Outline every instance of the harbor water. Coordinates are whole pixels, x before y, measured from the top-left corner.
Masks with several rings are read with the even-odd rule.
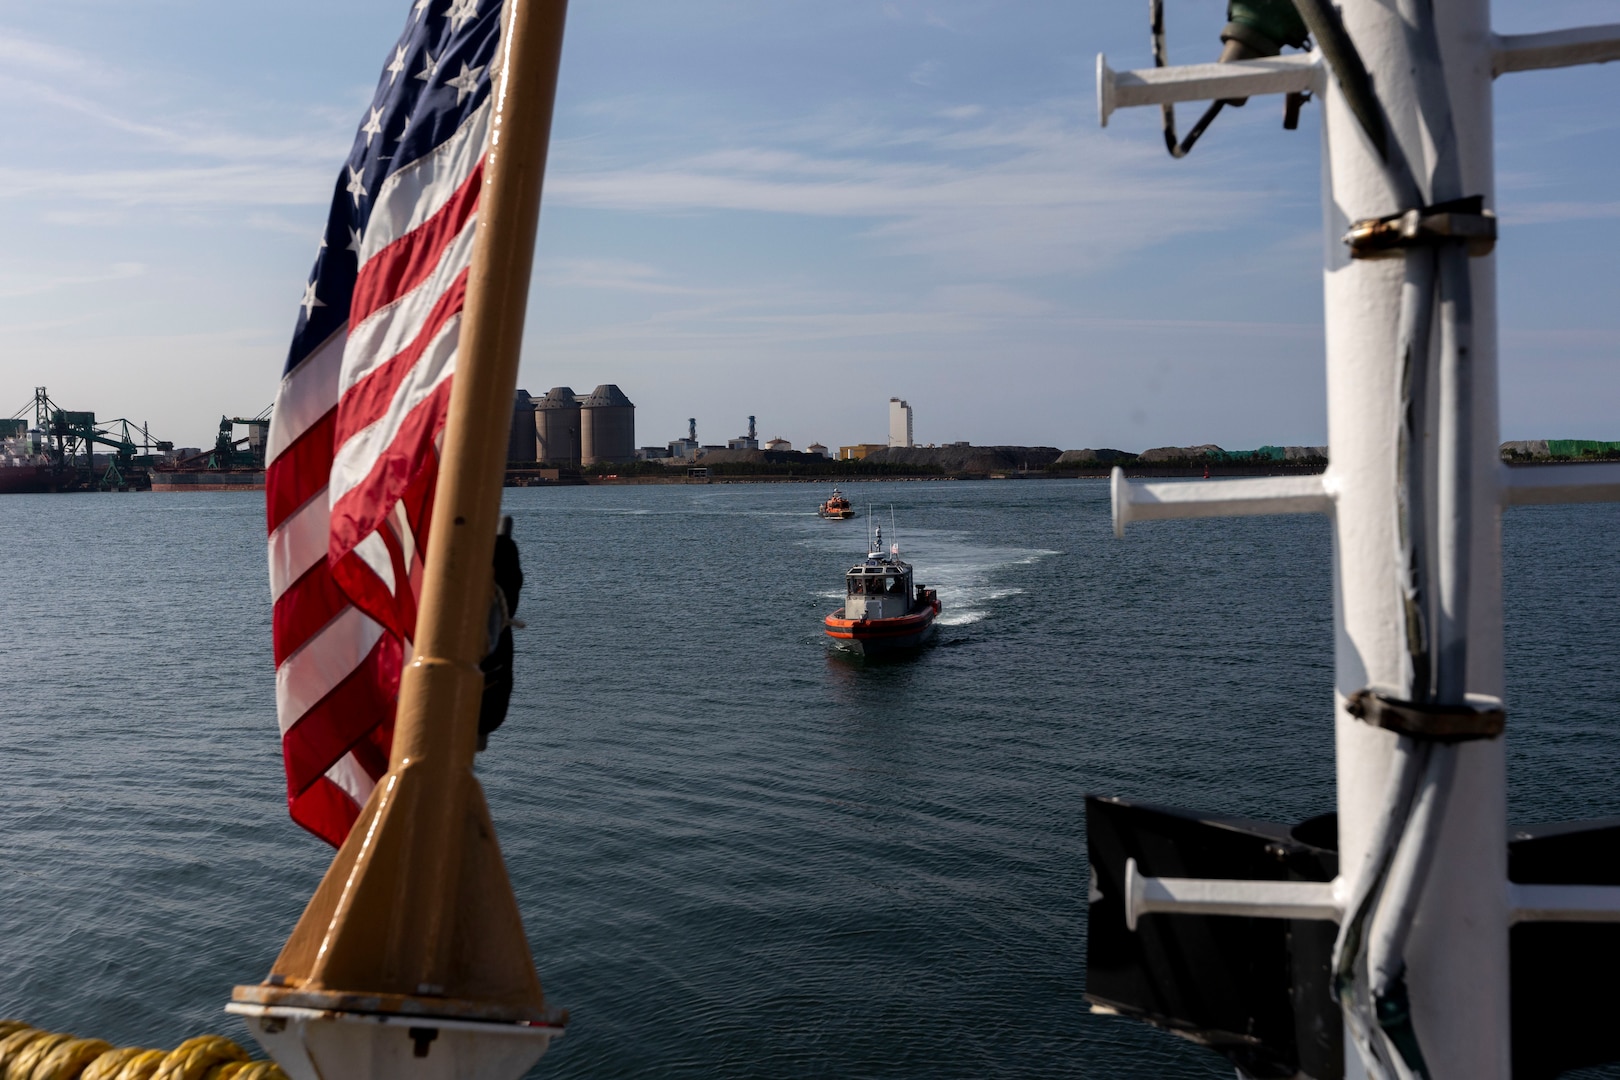
[[[840,603],[842,572],[865,551],[865,522],[818,519],[824,486],[764,484],[519,489],[506,492],[526,568],[513,712],[479,763],[547,994],[573,1021],[532,1075],[545,1078],[1010,1077],[1230,1078],[1222,1060],[1169,1035],[1088,1011],[1083,999],[1087,877],[1082,797],[1097,792],[1292,822],[1333,808],[1330,527],[1317,517],[1150,523],[1113,538],[1103,481],[847,484],[854,504],[897,526],[901,552],[945,604],[938,643],[906,661],[860,663],[830,652],[819,620]],[[263,977],[332,854],[288,821],[276,731],[261,495],[222,494],[7,496],[0,508],[0,1014],[125,1045],[171,1046],[204,1030],[249,1039],[221,1009],[233,984]],[[1620,507],[1516,508],[1505,517],[1511,820],[1528,823],[1619,815],[1620,564],[1612,548]]]

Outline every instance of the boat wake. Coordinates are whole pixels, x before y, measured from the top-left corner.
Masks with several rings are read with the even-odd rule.
[[[904,556],[916,565],[918,580],[936,589],[944,608],[936,623],[942,627],[963,627],[978,623],[996,614],[997,609],[1025,594],[1026,588],[1007,582],[1007,570],[1030,566],[1062,553],[1046,549],[1009,549],[988,547],[966,541],[960,533],[917,531],[910,533]],[[831,598],[839,598],[842,594],[832,593]]]

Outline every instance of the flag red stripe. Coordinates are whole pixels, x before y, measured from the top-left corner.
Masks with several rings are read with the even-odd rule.
[[[289,791],[300,792],[315,783],[376,726],[379,716],[392,716],[402,664],[402,650],[399,640],[384,634],[361,664],[285,733],[282,741]]]
[[[394,725],[394,711],[391,703],[386,714],[350,748],[349,752],[374,783],[382,778],[388,771]],[[396,685],[398,678],[397,674],[394,678]]]
[[[272,625],[275,663],[277,667],[294,651],[312,638],[351,602],[339,587],[323,559],[315,564],[279,597],[273,606]]]
[[[403,493],[410,487],[425,464],[425,457],[433,452],[433,440],[445,422],[453,377],[447,377],[404,418],[397,434],[376,460],[364,480],[340,497],[332,507],[329,559],[336,560],[352,550],[364,537],[377,528]]]
[[[338,412],[336,404],[284,451],[266,470],[266,490],[268,529],[273,533],[285,520],[326,487],[331,463]]]
[[[362,558],[351,550],[335,560],[328,563],[331,575],[356,608],[383,626],[389,633],[408,638],[414,631],[414,604],[409,612],[404,611],[395,592],[407,584],[397,576],[393,591]]]
[[[462,231],[477,210],[481,191],[482,160],[447,202],[424,223],[378,252],[361,267],[355,286],[351,305],[350,326],[357,327],[372,314],[418,287],[431,275],[447,248]]]
[[[336,411],[338,415],[332,444],[337,448],[386,415],[400,387],[447,322],[464,309],[468,271],[464,269],[437,300],[417,334],[406,348],[374,369],[343,394]]]
[[[296,794],[289,794],[289,813],[295,823],[335,847],[340,847],[359,816],[361,808],[345,791],[325,776],[321,776],[317,781]]]
[[[439,466],[437,447],[428,456],[425,466],[415,481],[402,497],[402,501],[415,546],[416,554],[413,560],[413,580],[418,584],[427,548]]]

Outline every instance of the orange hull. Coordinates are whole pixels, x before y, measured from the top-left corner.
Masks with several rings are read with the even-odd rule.
[[[906,615],[893,618],[852,620],[843,618],[844,609],[840,608],[825,618],[825,633],[844,647],[863,653],[892,649],[913,647],[922,643],[933,630],[935,619],[943,608],[936,597]]]

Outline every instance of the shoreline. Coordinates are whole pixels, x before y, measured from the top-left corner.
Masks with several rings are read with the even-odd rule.
[[[835,484],[840,485],[880,482],[969,482],[992,481],[1107,480],[1111,478],[1111,468],[1077,471],[974,474],[760,474],[712,475],[704,477],[680,476],[583,476],[554,479],[508,474],[505,487],[633,486],[652,485],[670,486],[757,483]],[[1325,465],[1290,466],[1277,464],[1256,467],[1223,464],[1208,466],[1209,478],[1311,475],[1324,473]],[[1126,478],[1204,478],[1205,466],[1161,466],[1149,464],[1125,467]]]

